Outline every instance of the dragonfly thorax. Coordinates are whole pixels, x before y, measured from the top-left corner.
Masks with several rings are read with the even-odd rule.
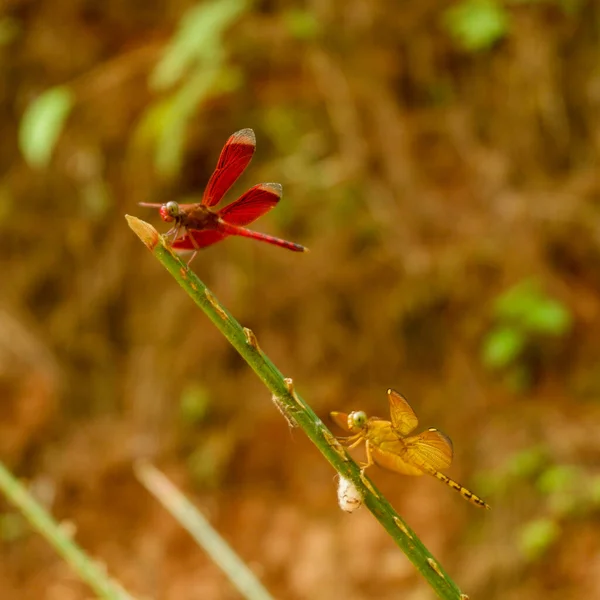
[[[347,425],[351,432],[357,432],[362,430],[365,428],[367,421],[367,414],[363,411],[352,411],[348,416],[348,421]]]
[[[181,216],[182,212],[180,207],[178,203],[174,201],[170,201],[160,206],[159,213],[163,221],[167,222],[171,222]]]

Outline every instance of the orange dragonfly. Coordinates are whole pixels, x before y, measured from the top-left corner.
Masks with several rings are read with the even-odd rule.
[[[388,389],[387,393],[390,406],[391,421],[373,417],[367,418],[365,411],[354,411],[349,414],[338,412],[330,412],[331,417],[337,425],[353,435],[339,440],[351,450],[364,440],[366,449],[367,463],[362,466],[363,470],[374,464],[400,474],[418,476],[425,474],[430,474],[460,493],[465,499],[477,506],[490,509],[489,505],[462,485],[438,471],[450,466],[453,456],[453,448],[451,440],[439,430],[432,428],[417,435],[408,436],[418,426],[418,419],[407,401],[396,391]]]

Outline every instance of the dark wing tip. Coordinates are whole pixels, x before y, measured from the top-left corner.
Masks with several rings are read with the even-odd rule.
[[[450,437],[438,429],[434,428],[429,428],[428,431],[437,433],[437,434],[447,442],[453,454],[453,443]]]
[[[258,189],[262,189],[275,195],[279,199],[281,199],[283,193],[283,189],[281,184],[277,183],[263,183],[258,186]]]
[[[256,146],[256,137],[254,131],[250,128],[246,128],[238,131],[233,134],[230,138],[230,142],[248,145]]]

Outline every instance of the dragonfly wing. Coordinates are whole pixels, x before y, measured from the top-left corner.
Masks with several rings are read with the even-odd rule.
[[[221,209],[218,213],[219,217],[228,223],[239,226],[244,226],[251,223],[263,215],[277,205],[282,195],[282,185],[275,183],[263,183],[253,187],[244,194],[238,199]]]
[[[242,129],[229,137],[221,153],[215,170],[210,178],[203,195],[202,204],[209,207],[216,205],[239,177],[250,162],[256,147],[256,138],[252,129]]]
[[[450,438],[438,430],[432,428],[416,436],[409,437],[402,440],[404,447],[404,455],[408,462],[425,467],[436,470],[444,469],[450,466],[453,456],[453,447]]]
[[[415,476],[423,475],[424,471],[420,468],[403,459],[401,454],[404,450],[403,446],[400,441],[397,448],[388,443],[385,448],[380,447],[373,444],[369,445],[370,454],[374,462],[381,467],[400,474]]]
[[[188,230],[188,232],[174,240],[171,247],[176,250],[189,250],[191,251],[204,248],[222,240],[223,239],[228,236],[228,234],[217,230],[212,229],[210,230]]]
[[[390,406],[391,421],[393,426],[402,436],[406,436],[415,429],[418,424],[418,420],[414,412],[404,397],[393,389],[388,389],[387,393]]]
[[[337,412],[333,411],[334,412],[330,412],[330,416],[334,423],[346,431],[350,431],[348,424],[348,414],[346,413]]]

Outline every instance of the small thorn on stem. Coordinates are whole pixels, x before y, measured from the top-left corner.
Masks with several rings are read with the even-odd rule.
[[[248,328],[244,327],[243,330],[244,334],[246,338],[246,343],[250,346],[254,348],[256,350],[260,352],[260,349],[256,336],[252,330]]]
[[[303,407],[303,406],[298,397],[296,393],[294,383],[292,379],[290,378],[285,378],[284,381],[286,388],[288,392],[292,397],[298,406]]]
[[[398,527],[405,535],[411,539],[413,539],[413,537],[408,529],[401,519],[397,516],[395,514],[393,518],[395,520],[394,521]]]
[[[427,561],[429,565],[436,573],[440,578],[445,579],[444,575],[440,569],[438,564],[437,563],[433,558],[429,557],[428,556]]]
[[[322,429],[322,433],[329,446],[344,460],[348,463],[348,456],[339,440],[334,436],[324,427]]]
[[[295,395],[294,383],[292,378],[285,378],[284,381],[287,390],[291,395]]]
[[[379,496],[375,490],[375,489],[369,479],[365,476],[364,471],[365,470],[361,469],[360,474],[360,478],[363,483],[376,498],[380,497]]]
[[[281,414],[286,420],[290,428],[295,428],[299,426],[295,419],[290,413],[283,401],[278,397],[276,395],[272,395],[272,401],[275,406]]]
[[[208,301],[218,314],[220,318],[224,320],[228,320],[229,318],[226,312],[221,306],[215,296],[207,289],[205,289],[205,295]]]

